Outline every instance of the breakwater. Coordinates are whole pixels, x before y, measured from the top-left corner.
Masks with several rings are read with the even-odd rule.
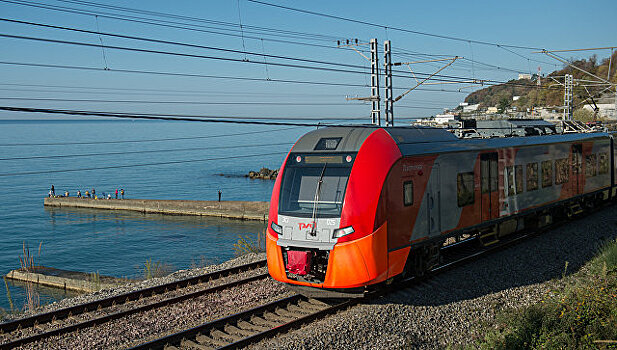
[[[146,213],[154,213],[176,215],[190,215],[220,217],[245,220],[256,220],[267,221],[268,217],[269,202],[249,201],[205,201],[183,200],[163,200],[141,199],[97,199],[70,197],[48,197],[44,199],[44,206],[102,209],[111,210],[125,210],[136,211]]]

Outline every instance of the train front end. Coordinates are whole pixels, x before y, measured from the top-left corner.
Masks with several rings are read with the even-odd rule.
[[[385,281],[389,274],[387,242],[387,226],[376,221],[377,209],[384,181],[391,166],[401,156],[397,146],[388,133],[380,128],[326,128],[311,132],[300,138],[288,155],[276,181],[271,199],[266,244],[269,274],[275,279],[294,287],[304,294],[322,296],[361,295],[366,286]]]

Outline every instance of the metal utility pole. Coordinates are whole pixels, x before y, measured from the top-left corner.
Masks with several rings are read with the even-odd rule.
[[[373,125],[381,125],[380,107],[379,86],[379,76],[378,53],[378,49],[377,38],[370,39],[371,65],[371,103],[372,107],[371,114],[371,120]]]
[[[566,74],[564,83],[565,87],[564,94],[564,109],[563,120],[571,121],[573,118],[573,75],[569,74]]]
[[[384,43],[384,48],[385,82],[385,106],[386,122],[386,126],[394,126],[394,122],[393,103],[394,103],[393,96],[392,73],[391,46],[391,42],[387,39]]]
[[[363,43],[359,43],[357,38],[351,42],[347,39],[345,45],[338,41],[338,47],[348,47],[355,51],[371,63],[371,95],[368,97],[347,97],[346,100],[350,100],[371,101],[371,124],[376,125],[381,125],[380,97],[379,78],[378,50],[376,38],[370,40],[369,44],[370,48],[370,58],[365,55],[354,47],[367,44]]]

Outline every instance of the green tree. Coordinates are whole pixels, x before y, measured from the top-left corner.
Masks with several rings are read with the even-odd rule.
[[[507,108],[511,106],[511,101],[510,99],[506,97],[502,97],[499,101],[497,105],[498,112],[500,113],[504,113]]]

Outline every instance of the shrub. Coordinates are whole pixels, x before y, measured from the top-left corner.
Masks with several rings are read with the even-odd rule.
[[[485,331],[485,336],[478,345],[481,349],[554,349],[597,348],[599,344],[594,341],[607,340],[617,340],[617,240],[601,248],[599,253],[588,265],[588,270],[567,278],[565,285],[562,289],[551,291],[540,303],[519,309],[506,310],[498,315],[496,325]]]

